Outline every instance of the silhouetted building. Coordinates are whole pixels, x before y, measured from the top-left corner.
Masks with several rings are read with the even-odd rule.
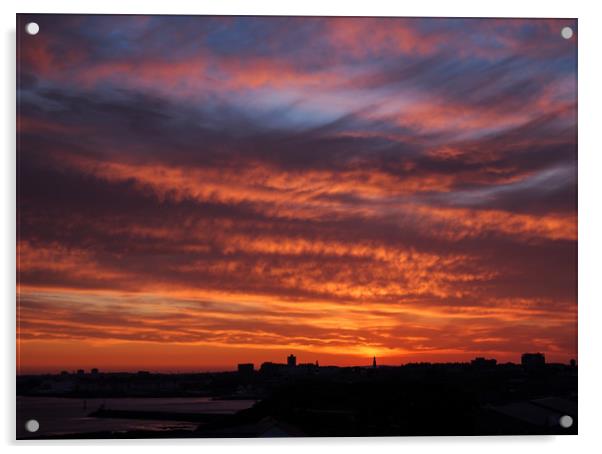
[[[264,374],[273,374],[281,372],[282,370],[287,368],[287,365],[279,363],[267,362],[265,362],[261,364],[260,368],[260,372]]]
[[[78,369],[77,371],[77,375],[85,375],[85,373],[84,369]]]
[[[572,368],[576,368],[576,361],[575,359],[571,359],[570,362],[570,367]]]
[[[293,371],[297,374],[312,374],[316,372],[318,368],[315,363],[302,363],[297,365],[295,371]]]
[[[372,367],[375,368],[377,367],[375,355],[373,358]]]
[[[63,376],[68,376],[69,374],[69,372],[65,370],[61,371],[60,375]]]
[[[287,365],[291,367],[295,367],[296,365],[296,356],[292,354],[287,357]]]
[[[99,373],[99,369],[97,368],[92,368],[91,370],[91,374],[93,375],[97,375]]]
[[[471,361],[471,365],[475,368],[484,369],[490,368],[494,368],[497,364],[497,360],[495,359],[487,359],[483,357],[477,357]]]
[[[238,373],[242,375],[252,375],[254,371],[254,364],[252,363],[240,363],[242,364],[238,364]]]
[[[536,352],[538,353],[524,353],[521,357],[521,365],[526,369],[536,369],[545,366],[545,357],[543,353]]]

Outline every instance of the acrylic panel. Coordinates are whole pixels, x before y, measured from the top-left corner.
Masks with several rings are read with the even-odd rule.
[[[573,19],[64,15],[20,14],[17,25],[17,438],[154,438],[568,434],[577,434],[577,20]]]

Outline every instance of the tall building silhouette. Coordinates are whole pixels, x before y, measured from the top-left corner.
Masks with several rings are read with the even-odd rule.
[[[377,367],[375,355],[373,358],[372,367],[375,368]]]
[[[287,365],[291,367],[295,367],[296,365],[296,356],[292,354],[287,357]]]
[[[542,367],[545,365],[545,357],[543,353],[538,352],[536,353],[524,353],[521,357],[521,365],[527,369],[534,369]]]

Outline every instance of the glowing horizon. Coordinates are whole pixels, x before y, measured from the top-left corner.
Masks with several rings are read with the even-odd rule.
[[[17,117],[18,149],[17,302],[18,374],[81,369],[175,371],[215,370],[245,362],[281,361],[292,352],[303,362],[338,365],[369,365],[373,355],[383,364],[467,361],[477,356],[495,357],[499,362],[519,362],[522,352],[542,351],[550,363],[577,359],[577,33],[567,41],[559,35],[564,26],[578,27],[574,19],[449,19],[282,17],[18,15]],[[29,21],[40,23],[40,34],[29,37],[22,28]]]

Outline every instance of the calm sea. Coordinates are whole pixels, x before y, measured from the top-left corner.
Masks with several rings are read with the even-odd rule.
[[[121,432],[139,430],[161,431],[179,429],[190,430],[196,428],[197,423],[193,423],[178,421],[155,421],[124,419],[93,418],[86,416],[96,410],[102,405],[107,409],[122,410],[157,411],[189,413],[212,413],[231,414],[250,407],[256,402],[252,400],[213,400],[209,398],[96,398],[92,399],[49,397],[29,397],[17,396],[17,438],[23,438],[104,431]],[[33,434],[25,431],[25,424],[30,418],[38,421],[40,425],[39,430]]]

